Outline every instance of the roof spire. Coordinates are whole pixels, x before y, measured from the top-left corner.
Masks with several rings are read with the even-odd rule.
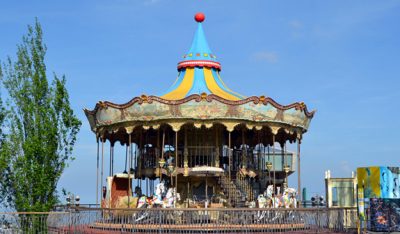
[[[198,13],[193,17],[198,24],[192,44],[187,54],[183,55],[183,61],[178,63],[178,69],[179,73],[177,78],[173,85],[161,97],[168,100],[179,100],[194,94],[213,94],[218,96],[227,100],[241,100],[245,97],[229,89],[224,83],[220,77],[221,64],[217,62],[216,57],[211,51],[209,47],[202,27],[202,23],[205,19],[205,15],[202,13]]]
[[[202,23],[205,19],[205,15],[202,13],[197,13],[194,17],[195,21],[199,23],[191,46],[187,54],[183,56],[184,59],[178,65],[178,70],[188,67],[205,67],[214,68],[221,71],[221,65],[217,62],[216,57],[211,51],[209,47],[203,30]]]

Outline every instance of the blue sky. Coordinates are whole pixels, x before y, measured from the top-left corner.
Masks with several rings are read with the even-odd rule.
[[[59,186],[80,195],[84,203],[95,202],[96,144],[94,135],[90,130],[82,109],[93,108],[98,100],[107,100],[117,103],[124,103],[136,96],[143,94],[160,95],[171,85],[177,75],[176,64],[190,47],[196,26],[192,16],[197,12],[205,12],[206,19],[203,25],[210,47],[222,65],[222,77],[230,88],[247,96],[256,95],[268,95],[283,105],[303,100],[310,109],[318,110],[305,137],[302,146],[302,180],[310,195],[324,192],[324,171],[330,169],[333,177],[347,177],[359,166],[383,165],[400,166],[400,150],[398,146],[400,127],[400,104],[400,43],[400,1],[217,1],[127,0],[107,1],[92,1],[0,1],[0,59],[4,60],[7,55],[14,55],[28,24],[32,24],[36,16],[41,22],[48,51],[46,60],[49,73],[66,74],[73,109],[83,123],[75,151],[76,159],[65,172],[60,181]],[[115,169],[122,168],[124,155],[121,147],[115,154],[121,158]],[[288,182],[296,188],[296,177],[292,175]]]

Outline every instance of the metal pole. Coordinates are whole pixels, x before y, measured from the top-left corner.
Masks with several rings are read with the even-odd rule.
[[[109,176],[112,176],[112,149],[111,140],[110,143],[110,150],[109,154],[110,158],[109,159]]]
[[[156,167],[159,168],[160,152],[160,129],[158,129],[157,132],[157,145],[155,164]]]
[[[131,145],[131,134],[129,133],[128,137],[127,150],[129,153],[129,161],[128,166],[129,164],[128,173],[128,204],[128,208],[130,208],[130,204],[131,190],[131,168],[132,155],[132,151],[130,150],[132,146]]]
[[[216,142],[215,156],[218,157],[218,158],[214,158],[215,165],[214,163],[214,165],[219,168],[220,167],[219,163],[219,152],[216,151],[219,151],[218,142],[218,130],[216,126],[214,127],[215,129],[215,144]]]
[[[231,147],[231,133],[229,130],[228,135],[228,157],[229,167],[228,171],[229,175],[229,184],[231,181],[231,168],[232,170],[231,165],[232,167],[231,162],[232,164],[231,160],[232,162],[231,156],[232,158]]]
[[[99,139],[96,135],[97,147],[97,163],[96,180],[96,205],[99,205],[99,187],[98,189],[99,185]]]
[[[104,164],[104,140],[102,137],[101,141],[102,139],[102,144],[101,155],[102,159],[101,166],[101,191],[103,191],[103,180]],[[101,198],[103,195],[104,194],[101,194]]]
[[[282,191],[288,186],[287,183],[287,173],[286,173],[284,168],[287,164],[285,152],[285,143],[281,144],[280,145],[281,149],[281,153],[283,162],[283,167],[282,167],[284,174],[285,172],[284,183],[282,185]]]
[[[247,150],[246,148],[244,134],[244,127],[242,130],[242,167],[240,168],[247,168],[247,160],[246,158],[247,156],[245,151]]]
[[[273,194],[277,193],[276,192],[276,175],[275,160],[276,155],[275,154],[275,136],[273,133],[272,139],[273,143],[272,147],[273,153],[273,180],[274,192]]]
[[[206,186],[205,190],[206,200],[206,204],[205,208],[209,208],[207,207],[208,205],[208,173],[206,173],[206,181],[205,182]]]
[[[298,186],[299,202],[299,206],[300,208],[302,203],[303,197],[302,199],[301,183],[300,162],[300,150],[301,140],[302,139],[298,138],[297,143],[297,157],[298,161],[297,165],[298,181]]]
[[[112,164],[111,171],[111,175],[114,175],[114,143],[110,146],[112,146],[111,153],[112,151]]]
[[[178,152],[178,131],[176,131],[175,134],[175,156],[176,164],[175,168],[176,173],[175,178],[175,186],[176,190],[174,194],[175,197],[174,198],[175,204],[176,202],[176,194],[178,191],[178,171],[179,165],[178,161],[179,163]]]

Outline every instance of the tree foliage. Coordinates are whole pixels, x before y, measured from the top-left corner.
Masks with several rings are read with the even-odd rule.
[[[22,43],[18,45],[16,60],[14,62],[9,56],[0,69],[0,77],[8,94],[7,109],[3,111],[5,115],[5,135],[0,152],[0,199],[9,206],[19,211],[49,211],[57,202],[57,183],[65,168],[72,159],[72,152],[81,123],[74,114],[69,102],[69,97],[66,87],[65,75],[60,78],[54,74],[51,80],[48,79],[45,61],[46,47],[43,41],[41,25],[36,19],[34,26],[28,26],[28,34],[23,36]]]

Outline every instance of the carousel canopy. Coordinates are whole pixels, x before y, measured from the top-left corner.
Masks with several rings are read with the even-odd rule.
[[[221,66],[216,57],[209,48],[203,29],[202,24],[205,18],[201,12],[195,15],[195,19],[198,23],[197,29],[190,49],[189,49],[188,53],[183,56],[183,61],[178,63],[178,70],[179,72],[178,77],[173,84],[162,97],[163,99],[170,100],[179,100],[194,94],[214,94],[227,100],[240,100],[245,98],[245,97],[231,90],[225,85],[220,76]]]
[[[283,129],[289,133],[301,134],[307,131],[310,122],[315,112],[309,112],[305,104],[300,101],[289,105],[280,105],[271,98],[263,96],[257,96],[245,97],[232,91],[225,85],[220,77],[221,66],[216,57],[211,51],[206,40],[202,26],[205,16],[201,14],[196,14],[197,28],[191,47],[178,66],[179,75],[175,82],[163,96],[151,96],[143,95],[136,97],[124,104],[117,104],[105,101],[98,102],[93,110],[84,110],[93,131],[107,138],[125,128],[124,132],[131,133],[136,127],[140,126],[146,129],[152,128],[157,129],[163,124],[170,125],[175,131],[179,131],[180,127],[185,124],[192,124],[196,127],[206,126],[208,128],[216,124],[223,124],[229,132],[239,125],[246,125],[248,129],[254,128],[258,129],[269,128],[274,135],[278,129]]]

